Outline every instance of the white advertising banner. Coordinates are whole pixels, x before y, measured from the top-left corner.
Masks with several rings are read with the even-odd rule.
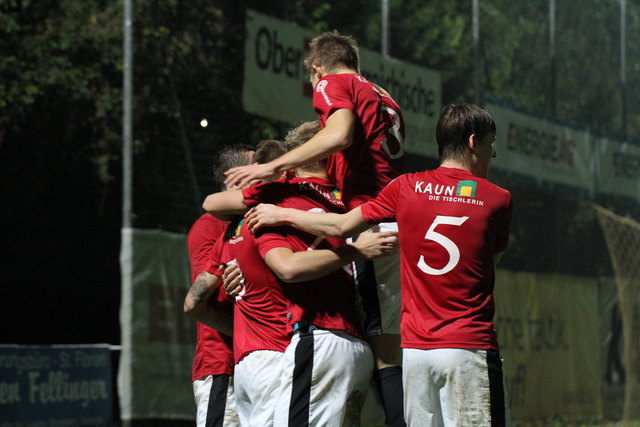
[[[496,167],[547,181],[576,187],[589,191],[593,191],[595,168],[595,162],[588,132],[577,130],[533,117],[491,104],[485,106],[496,122],[497,130],[497,138],[496,149],[499,156],[491,163]]]
[[[598,148],[598,170],[596,186],[597,191],[601,193],[630,197],[637,200],[640,199],[640,146],[611,140],[604,138],[598,138],[595,143]]]
[[[185,235],[157,230],[146,230],[123,228],[122,233],[121,265],[122,291],[120,317],[122,343],[118,376],[121,416],[123,420],[156,418],[169,419],[195,419],[195,408],[191,379],[191,367],[196,335],[195,322],[183,313],[183,303],[189,284],[190,274]]]
[[[287,22],[252,11],[247,11],[245,51],[245,68],[243,92],[243,105],[246,112],[296,125],[303,121],[317,119],[312,107],[312,89],[302,63],[306,54],[305,46],[317,33]],[[436,158],[435,127],[441,107],[441,77],[439,73],[422,67],[383,56],[370,50],[360,48],[361,70],[363,75],[389,92],[402,108],[406,128],[405,151]]]

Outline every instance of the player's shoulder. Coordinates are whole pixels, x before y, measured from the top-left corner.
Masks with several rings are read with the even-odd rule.
[[[219,219],[207,213],[205,213],[198,218],[192,225],[187,235],[187,240],[192,240],[195,238],[204,236],[205,238],[216,237],[226,228],[227,222]]]
[[[207,213],[205,213],[198,218],[192,225],[190,229],[188,234],[210,230],[217,229],[221,227],[225,227],[227,222],[219,219],[212,215]]]
[[[279,179],[263,182],[247,188],[243,190],[243,193],[254,193],[261,194],[259,193],[268,194],[276,189],[288,188],[288,184],[286,178],[279,178]]]

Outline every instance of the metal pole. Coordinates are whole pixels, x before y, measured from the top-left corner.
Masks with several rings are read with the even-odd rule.
[[[124,0],[124,38],[123,47],[124,53],[123,76],[123,169],[123,197],[122,201],[123,205],[123,213],[122,224],[123,228],[130,228],[132,216],[132,108],[132,9],[131,0]]]
[[[549,98],[549,102],[551,113],[555,116],[557,111],[556,90],[557,83],[556,79],[557,75],[556,52],[555,34],[556,32],[556,0],[549,0],[549,39],[550,61],[550,77]]]
[[[626,77],[626,0],[620,0],[620,72],[621,94],[622,112],[621,110],[622,126],[622,132],[624,137],[627,138],[627,114]]]
[[[479,45],[480,41],[479,20],[479,0],[472,0],[472,27],[473,49],[473,75],[475,94],[475,102],[477,105],[481,105],[482,97],[481,90],[480,65],[480,52]]]
[[[388,0],[381,0],[381,53],[385,59],[388,57],[388,40],[389,36],[388,31],[389,11],[389,7]]]

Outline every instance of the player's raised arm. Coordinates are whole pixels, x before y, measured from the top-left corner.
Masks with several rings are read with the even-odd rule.
[[[208,195],[203,203],[202,208],[209,213],[221,219],[228,219],[230,216],[244,214],[248,209],[243,200],[242,190],[230,190],[215,193]]]
[[[338,109],[327,120],[324,128],[304,144],[272,161],[261,165],[256,164],[232,168],[225,172],[226,178],[225,183],[226,187],[234,187],[243,188],[253,181],[274,178],[284,171],[303,166],[325,158],[334,153],[340,151],[349,146],[352,142],[355,125],[355,117],[353,112],[347,109]]]
[[[210,302],[213,294],[218,288],[220,284],[219,277],[215,275],[205,272],[201,272],[196,278],[189,290],[184,301],[184,312],[198,321],[223,333],[231,336],[233,333],[233,322],[231,317],[226,313],[215,308]]]
[[[376,233],[366,232],[361,234],[356,241],[333,249],[315,249],[311,251],[302,251],[294,252],[290,248],[282,247],[273,248],[267,252],[264,259],[267,264],[271,269],[283,282],[290,283],[302,282],[317,279],[354,261],[362,259],[370,259],[395,253],[398,249],[397,242],[397,232],[384,232]]]
[[[340,238],[343,239],[352,236],[368,229],[371,225],[366,222],[362,216],[360,206],[344,214],[311,212],[288,208],[283,208],[269,204],[261,204],[248,211],[245,215],[245,221],[249,229],[258,229],[265,226],[284,225],[289,225],[302,230],[319,236]]]

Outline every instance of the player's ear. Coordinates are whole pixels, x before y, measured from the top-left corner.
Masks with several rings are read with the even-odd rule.
[[[471,152],[476,152],[478,147],[478,142],[477,134],[471,134],[468,139],[468,146]]]

